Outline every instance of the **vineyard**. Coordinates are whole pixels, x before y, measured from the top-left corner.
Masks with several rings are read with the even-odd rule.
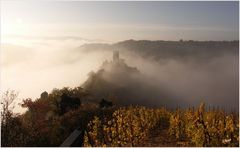
[[[152,109],[144,107],[136,106],[120,108],[113,113],[111,118],[107,118],[103,116],[95,116],[93,120],[88,123],[84,138],[84,146],[140,146],[144,145],[144,141],[149,137],[151,131],[162,129],[162,131],[167,131],[165,136],[171,137],[179,146],[239,146],[239,119],[237,114],[233,113],[227,113],[218,109],[205,110],[205,105],[203,102],[197,109],[191,108],[184,110],[177,109],[176,111],[169,111],[164,108]]]
[[[179,146],[239,146],[239,119],[238,112],[226,112],[220,109],[210,108],[206,109],[204,102],[197,108],[191,108],[170,110],[166,108],[150,108],[142,106],[128,106],[122,107],[115,105],[112,107],[108,101],[104,101],[100,102],[100,107],[89,104],[83,104],[75,107],[75,101],[69,102],[63,102],[58,103],[57,99],[64,93],[79,96],[85,96],[81,89],[77,88],[73,89],[65,88],[61,90],[54,90],[47,98],[42,98],[32,101],[30,99],[24,100],[22,106],[28,109],[26,113],[21,115],[15,114],[8,107],[17,95],[13,92],[7,92],[3,100],[3,110],[1,113],[1,146],[7,146],[11,147],[20,146],[60,146],[76,128],[82,133],[80,138],[76,139],[80,146],[92,147],[107,146],[148,146],[152,147],[156,146],[160,147]],[[74,98],[66,97],[70,100]]]

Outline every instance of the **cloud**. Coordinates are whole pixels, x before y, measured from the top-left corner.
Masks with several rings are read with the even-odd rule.
[[[33,51],[32,49],[27,47],[14,45],[10,44],[1,44],[1,65],[4,66],[9,66],[21,63],[31,58],[32,55],[33,57]]]
[[[2,43],[1,46],[1,92],[2,92],[8,89],[19,91],[19,98],[26,98],[30,97],[34,99],[39,96],[40,93],[45,90],[50,91],[54,88],[60,88],[66,86],[72,87],[77,86],[84,82],[87,78],[87,74],[92,70],[96,70],[106,56],[104,52],[92,54],[87,54],[83,52],[75,51],[76,48],[86,43],[91,43],[90,40],[85,39],[78,37],[73,37],[66,36],[62,37],[39,37],[33,38],[29,37],[21,38],[22,37],[12,39],[10,43],[6,44]],[[9,44],[14,43],[16,44]]]

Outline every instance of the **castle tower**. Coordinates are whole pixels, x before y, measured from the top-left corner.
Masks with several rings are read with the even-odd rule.
[[[45,90],[43,93],[42,92],[40,98],[44,99],[48,98],[48,94]]]
[[[115,50],[113,52],[113,61],[119,61],[119,51]]]

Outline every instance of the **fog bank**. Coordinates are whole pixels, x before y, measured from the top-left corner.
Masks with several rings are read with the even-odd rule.
[[[46,91],[50,92],[53,88],[72,87],[81,85],[87,80],[89,72],[93,71],[97,72],[104,61],[112,59],[112,51],[117,49],[120,53],[120,57],[123,58],[128,66],[137,68],[141,74],[139,81],[147,86],[149,90],[142,88],[143,91],[141,99],[146,99],[146,104],[150,103],[149,96],[157,97],[153,99],[155,104],[162,104],[161,100],[165,100],[169,99],[171,103],[175,105],[186,106],[198,104],[201,100],[212,106],[217,106],[229,109],[238,109],[238,93],[239,89],[238,84],[239,80],[238,67],[238,42],[193,42],[141,41],[136,41],[132,40],[111,44],[91,44],[96,41],[87,40],[80,38],[69,38],[54,38],[34,39],[29,41],[29,44],[1,44],[1,91],[11,89],[19,91],[19,99],[30,97],[34,99],[38,98],[41,92]],[[133,84],[131,91],[138,91],[138,87],[134,90]],[[125,81],[130,81],[127,77]]]

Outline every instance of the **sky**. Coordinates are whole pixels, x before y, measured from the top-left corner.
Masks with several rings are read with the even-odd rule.
[[[212,2],[208,1],[196,2],[187,1],[183,2],[155,2],[95,2],[65,1],[9,1],[3,0],[1,3],[1,32],[2,40],[5,41],[11,37],[22,36],[76,36],[88,39],[109,41],[110,42],[115,42],[128,39],[140,39],[163,40],[177,40],[181,39],[190,40],[237,40],[238,38],[239,6],[237,1],[233,2]]]

